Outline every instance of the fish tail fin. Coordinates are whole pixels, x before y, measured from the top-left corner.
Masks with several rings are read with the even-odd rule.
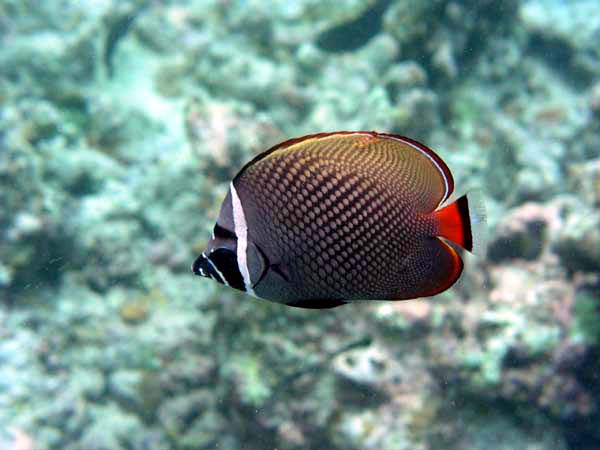
[[[472,253],[483,254],[485,249],[485,241],[486,219],[482,193],[478,191],[474,191],[462,196],[452,203],[435,212],[438,222],[440,236],[462,247]]]

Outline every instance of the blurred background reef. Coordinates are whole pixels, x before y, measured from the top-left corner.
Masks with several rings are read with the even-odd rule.
[[[600,446],[600,19],[595,0],[292,0],[85,0],[0,0],[0,450],[312,449],[317,450],[597,450]],[[458,286],[434,299],[393,303],[355,304],[328,311],[303,311],[255,300],[191,275],[188,267],[207,240],[230,179],[244,161],[281,140],[308,133],[346,129],[394,132],[427,142],[451,165],[459,192],[481,187],[485,195],[490,225],[487,257],[468,258],[465,274]]]

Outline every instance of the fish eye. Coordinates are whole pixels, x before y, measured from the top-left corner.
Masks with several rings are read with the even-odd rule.
[[[245,286],[244,281],[238,266],[237,255],[236,251],[226,247],[219,247],[212,250],[208,256],[208,261],[212,269],[211,273],[216,281],[220,282],[234,288],[245,291]]]

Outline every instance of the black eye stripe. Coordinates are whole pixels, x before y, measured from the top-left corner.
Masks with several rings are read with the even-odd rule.
[[[224,284],[222,277],[215,269],[212,262],[210,261],[203,254],[198,257],[192,266],[192,271],[197,275],[213,279],[219,283]]]
[[[208,277],[213,279],[218,282],[222,284],[225,284],[224,281],[221,276],[214,268],[215,267],[210,267],[209,271],[208,272]]]
[[[237,237],[235,233],[225,228],[224,228],[217,223],[214,228],[214,233],[215,237],[226,239],[237,239]]]
[[[235,253],[231,251],[223,249],[217,249],[208,256],[210,260],[223,276],[229,285],[234,288],[245,291],[245,287],[243,279],[238,267]]]

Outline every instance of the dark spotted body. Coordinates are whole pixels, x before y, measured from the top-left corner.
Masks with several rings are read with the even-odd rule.
[[[238,240],[237,229],[242,231],[245,250],[239,269],[248,273],[247,280],[254,294],[260,297],[292,305],[314,308],[334,306],[352,300],[386,299],[395,300],[433,295],[449,287],[460,275],[463,263],[455,250],[437,237],[446,231],[436,209],[452,193],[453,181],[449,170],[437,155],[421,144],[403,137],[366,132],[342,132],[310,136],[285,142],[260,155],[244,167],[234,179],[216,226],[230,230]],[[470,230],[460,229],[460,244],[469,247]],[[239,262],[239,242],[231,251],[237,253]],[[233,220],[238,202],[237,215],[239,220]],[[238,228],[243,218],[245,229]]]

